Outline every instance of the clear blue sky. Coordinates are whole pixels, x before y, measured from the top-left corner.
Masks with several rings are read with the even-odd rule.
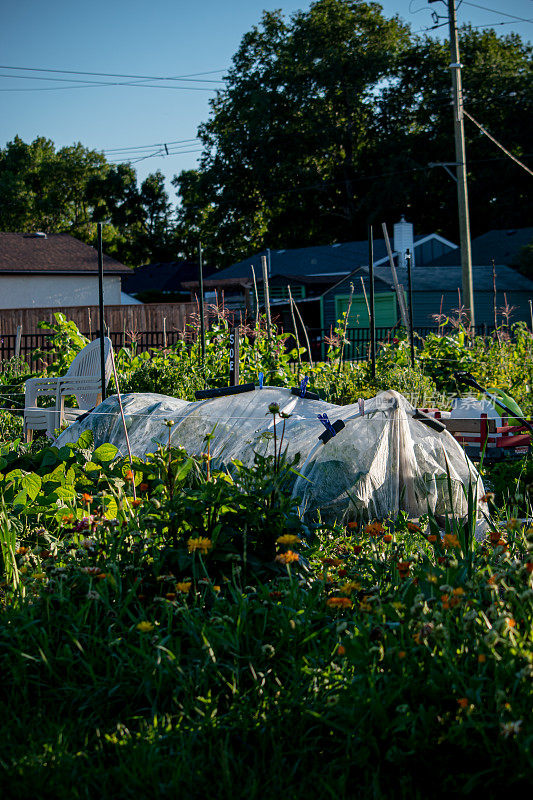
[[[128,78],[93,77],[6,69],[13,67],[110,73],[165,78],[182,75],[212,81],[221,79],[244,33],[260,20],[263,9],[282,8],[287,15],[310,4],[308,0],[231,0],[225,3],[215,0],[94,0],[91,4],[70,0],[21,0],[4,5],[0,35],[0,146],[19,135],[26,142],[43,135],[61,146],[80,141],[84,146],[105,151],[109,160],[144,158],[134,164],[140,179],[159,168],[169,181],[178,171],[195,166],[199,146],[193,141],[199,124],[208,117],[212,88],[223,84],[149,80],[144,81],[164,88],[151,88],[141,85],[112,85],[84,87],[62,82],[69,77],[76,81],[131,82]],[[533,37],[533,0],[464,0],[458,11],[458,21],[493,27],[500,33],[515,31],[530,42]],[[442,2],[429,4],[424,0],[385,0],[381,3],[387,16],[397,14],[411,25],[414,32],[432,26],[431,12],[446,13]],[[160,148],[141,148],[168,142],[170,155],[146,157]],[[434,35],[445,35],[447,28],[443,27]],[[117,148],[140,148],[120,153]]]

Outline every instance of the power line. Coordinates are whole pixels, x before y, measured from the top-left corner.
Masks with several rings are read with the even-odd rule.
[[[193,137],[195,138],[154,143],[148,145],[138,146],[111,148],[103,148],[103,153],[115,153],[151,149],[155,147],[164,147],[164,145],[176,145],[190,143],[196,141],[198,137]]]
[[[514,15],[495,9],[494,9],[470,2],[470,0],[463,0],[464,4],[480,9],[508,17],[515,20],[529,23],[533,23],[533,19],[529,19],[518,17]]]
[[[179,80],[190,81],[194,80],[194,76],[223,72],[226,70],[220,69],[188,74],[184,76],[156,76],[138,75],[114,73],[95,72],[42,68],[35,68],[0,65],[0,69],[6,69],[22,71],[41,72],[64,74],[84,75],[89,76],[130,78],[144,80]],[[204,82],[223,83],[223,80],[198,79],[198,82]],[[14,76],[18,78],[24,76]]]

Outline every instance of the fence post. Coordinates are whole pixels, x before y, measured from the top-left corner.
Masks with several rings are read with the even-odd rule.
[[[21,341],[22,331],[22,325],[18,325],[17,327],[16,334],[15,349],[15,353],[14,354],[16,359],[20,358]]]

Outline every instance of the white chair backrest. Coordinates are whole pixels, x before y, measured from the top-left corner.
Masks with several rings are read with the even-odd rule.
[[[69,377],[100,377],[101,373],[101,360],[100,339],[95,339],[83,348],[76,356],[72,362],[66,374]],[[98,400],[99,392],[95,391],[72,392],[77,400],[80,408],[86,409],[94,407]],[[109,338],[105,336],[104,341],[105,375],[105,381],[107,387],[112,371],[112,344]]]

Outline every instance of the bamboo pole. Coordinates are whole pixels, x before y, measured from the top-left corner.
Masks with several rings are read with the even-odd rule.
[[[272,333],[271,315],[270,306],[269,289],[268,266],[266,255],[261,257],[262,266],[263,280],[264,300],[267,325],[267,335],[269,342],[271,341]]]

